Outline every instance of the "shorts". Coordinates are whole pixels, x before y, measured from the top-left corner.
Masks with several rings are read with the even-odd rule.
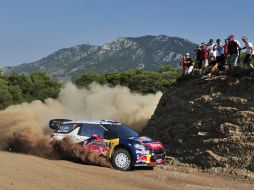
[[[187,73],[190,74],[192,72],[193,68],[193,66],[190,66],[188,69]]]
[[[218,63],[216,62],[218,61],[214,60],[209,62],[209,66],[213,66],[212,67],[216,65]]]
[[[230,55],[230,66],[235,67],[233,66],[237,66],[238,56],[238,54],[234,54]]]
[[[217,55],[216,60],[218,64],[218,67],[220,71],[224,70],[225,60],[225,59],[224,55],[220,55],[222,56],[218,56]]]
[[[186,67],[183,67],[183,75],[187,75],[188,73],[188,69],[190,68]]]
[[[253,55],[249,54],[247,54],[244,59],[244,61],[243,59],[244,64],[250,65],[253,57]]]
[[[203,60],[202,63],[202,67],[205,68],[209,65],[208,62],[207,58],[206,60]]]

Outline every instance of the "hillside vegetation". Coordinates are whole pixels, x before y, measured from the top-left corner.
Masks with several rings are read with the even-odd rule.
[[[169,66],[165,66],[158,71],[152,71],[130,70],[122,72],[94,73],[96,72],[86,72],[81,75],[72,81],[80,88],[88,87],[92,82],[96,82],[103,85],[115,86],[118,85],[129,87],[131,91],[144,94],[153,93],[160,91],[164,92],[170,85],[176,81],[176,79],[179,75],[179,71],[174,68]],[[26,74],[20,74],[13,72],[9,75],[0,75],[0,109],[3,109],[11,105],[18,104],[24,102],[30,102],[34,100],[39,100],[43,101],[48,98],[56,99],[61,91],[62,83],[52,78],[45,73],[41,72],[34,72],[28,75]]]
[[[141,94],[155,93],[159,91],[163,92],[167,90],[171,84],[175,82],[177,77],[180,75],[179,71],[173,67],[169,66],[165,66],[156,71],[146,71],[135,69],[122,72],[110,72],[104,73],[86,72],[81,75],[74,80],[75,84],[80,87],[86,87],[93,82],[96,82],[100,84],[109,84],[110,86],[114,86],[119,85],[128,87],[132,92],[143,93]]]

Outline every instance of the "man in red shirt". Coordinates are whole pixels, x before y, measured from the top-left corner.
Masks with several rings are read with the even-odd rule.
[[[192,67],[193,69],[192,60],[189,56],[189,53],[186,53],[183,57],[183,58],[180,63],[181,66],[182,64],[183,70],[183,75],[185,75],[190,74],[192,70],[190,72],[189,69],[192,65]]]
[[[228,50],[229,40],[227,39],[225,39],[224,52],[224,65],[227,65],[228,63],[228,53],[229,55]]]
[[[202,67],[203,69],[207,67],[208,65],[208,49],[206,44],[202,43],[201,48],[202,46]]]

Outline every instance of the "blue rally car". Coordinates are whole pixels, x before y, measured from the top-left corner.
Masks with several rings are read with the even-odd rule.
[[[158,141],[153,140],[148,137],[140,136],[137,132],[123,124],[119,122],[111,120],[89,121],[76,121],[64,119],[54,119],[49,121],[49,127],[55,130],[52,137],[57,140],[61,140],[65,137],[71,138],[74,142],[90,149],[97,152],[97,154],[105,157],[111,160],[112,164],[116,169],[126,171],[130,169],[135,166],[142,166],[153,167],[158,164],[161,164],[165,162],[165,153],[164,146]]]

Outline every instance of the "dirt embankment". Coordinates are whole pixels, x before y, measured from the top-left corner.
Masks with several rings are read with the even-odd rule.
[[[254,172],[254,79],[249,77],[224,77],[220,76],[211,78],[206,80],[200,80],[196,78],[181,79],[164,94],[161,99],[153,116],[149,121],[147,126],[144,131],[145,134],[152,136],[162,141],[166,146],[168,154],[183,162],[196,165],[205,169],[217,168],[219,167],[225,170],[239,170],[244,169]]]

